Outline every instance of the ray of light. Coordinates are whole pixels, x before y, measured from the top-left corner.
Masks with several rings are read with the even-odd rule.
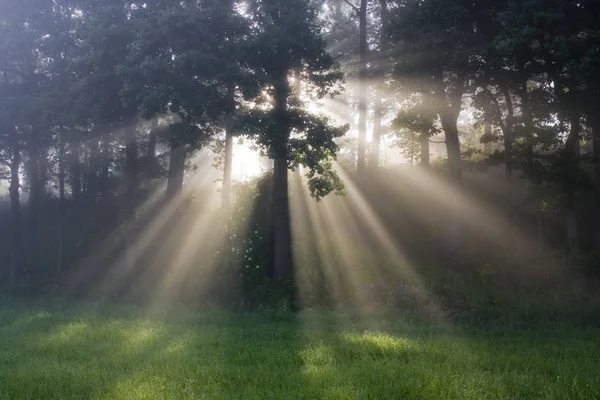
[[[352,180],[338,167],[340,174],[346,186],[347,195],[342,197],[331,196],[318,203],[311,197],[300,179],[292,179],[293,190],[302,194],[291,198],[293,241],[295,250],[300,241],[308,236],[313,237],[317,254],[317,262],[310,264],[302,263],[302,257],[293,258],[299,267],[296,272],[300,290],[304,288],[306,281],[322,275],[336,303],[360,310],[368,310],[378,307],[375,303],[382,299],[372,292],[379,289],[371,285],[381,283],[381,279],[392,276],[395,283],[390,281],[386,290],[395,291],[394,284],[401,282],[412,287],[419,287],[426,294],[421,281],[398,243],[394,242],[391,235]],[[315,265],[321,265],[322,271],[314,271]],[[309,215],[302,215],[301,208]]]

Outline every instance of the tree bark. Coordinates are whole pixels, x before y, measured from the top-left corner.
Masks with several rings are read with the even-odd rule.
[[[158,118],[153,118],[151,121],[151,125],[149,133],[147,148],[146,158],[150,164],[153,161],[156,154],[156,150],[158,133]]]
[[[125,151],[126,161],[126,176],[127,194],[130,208],[133,204],[138,188],[139,181],[138,170],[138,150],[136,134],[136,127],[135,125],[131,127],[129,126],[125,128],[125,142],[126,147]]]
[[[566,222],[567,240],[570,252],[576,252],[580,249],[579,236],[579,229],[577,209],[577,200],[575,196],[575,192],[571,178],[568,176],[564,178],[563,184],[566,192],[565,216]],[[565,145],[565,161],[569,170],[576,168],[576,164],[580,155],[581,116],[577,114],[570,117],[571,127],[570,132]]]
[[[600,118],[592,118],[592,141],[594,160],[594,172],[596,185],[600,188]]]
[[[101,156],[99,146],[99,140],[92,140],[88,143],[89,151],[90,152],[86,152],[87,160],[87,168],[85,190],[86,195],[93,199],[94,199],[101,189],[101,183],[99,182],[100,160]]]
[[[457,124],[458,116],[454,113],[449,112],[441,118],[445,135],[449,170],[450,176],[454,182],[462,182],[462,168],[461,151]]]
[[[291,269],[290,261],[291,253],[291,241],[288,190],[288,169],[287,158],[279,157],[274,161],[273,196],[273,260],[273,276],[277,278],[289,276]]]
[[[228,87],[227,100],[229,109],[228,112],[228,121],[226,121],[225,138],[225,149],[224,160],[222,198],[222,205],[225,210],[229,210],[231,206],[232,169],[233,153],[233,128],[230,120],[233,118],[233,114],[235,111],[235,86],[231,84]]]
[[[28,267],[34,269],[37,265],[39,254],[39,227],[40,209],[42,204],[43,188],[45,183],[40,178],[41,170],[40,155],[40,139],[36,130],[33,127],[30,132],[28,146],[28,155],[29,159],[27,165],[27,172],[29,179],[28,221],[28,237],[29,241],[28,256]]]
[[[375,99],[374,117],[373,124],[373,137],[371,145],[370,155],[369,160],[369,169],[376,170],[380,165],[380,152],[382,132],[383,103],[382,101],[381,94],[377,91]]]
[[[430,164],[430,148],[429,135],[425,134],[421,134],[419,138],[421,154],[420,155],[421,158],[420,161],[421,166],[425,168],[429,168]]]
[[[521,101],[523,118],[524,122],[526,143],[526,164],[529,169],[533,168],[534,145],[534,119],[532,114],[530,97],[528,89],[528,82],[526,79],[522,84],[520,92]]]
[[[21,243],[21,224],[20,187],[20,177],[19,177],[21,161],[21,153],[18,135],[16,130],[13,126],[10,131],[12,160],[11,158],[11,178],[9,190],[11,215],[11,239],[10,252],[9,275],[9,287],[11,291],[15,289],[18,279],[18,274],[21,264],[21,258],[20,260],[21,251],[20,247]]]
[[[273,189],[272,227],[273,237],[273,277],[277,278],[289,276],[291,272],[291,242],[288,188],[288,148],[290,133],[290,128],[287,119],[287,112],[289,93],[289,86],[287,82],[287,77],[283,74],[275,84],[275,91],[274,118],[275,122],[274,131],[274,166]]]
[[[65,145],[64,134],[61,133],[58,139],[59,141],[58,156],[59,178],[59,197],[58,210],[59,212],[57,228],[57,249],[56,272],[56,276],[60,277],[63,269],[64,259],[64,242],[65,220],[66,205],[65,201]]]
[[[357,162],[357,174],[360,178],[365,172],[366,160],[367,132],[367,94],[368,88],[367,77],[367,54],[368,50],[367,35],[367,0],[362,0],[358,14],[360,22],[359,55],[359,123],[358,141]]]
[[[590,117],[592,128],[592,139],[593,153],[594,167],[595,195],[596,196],[595,201],[596,205],[600,204],[600,117]],[[600,250],[600,207],[597,206],[595,212],[595,237],[594,243],[596,248]]]
[[[503,126],[504,131],[505,153],[505,167],[506,179],[508,182],[512,182],[514,175],[513,157],[514,137],[513,126],[514,128],[514,110],[511,96],[507,86],[503,86],[502,89],[503,94],[507,107],[507,113],[508,113],[505,124]]]
[[[179,195],[183,188],[184,172],[187,152],[185,146],[172,146],[171,148],[169,166],[167,190],[167,195],[169,198],[173,198]]]
[[[492,151],[492,143],[491,138],[493,134],[492,129],[492,125],[489,123],[485,123],[484,132],[484,138],[483,151],[484,155],[491,155]]]
[[[372,146],[371,145],[369,168],[377,169],[380,165],[380,155],[381,139],[383,132],[382,119],[384,112],[382,91],[377,89],[376,93],[374,115],[374,122]],[[381,12],[380,16],[381,32],[379,43],[380,50],[379,52],[380,58],[379,63],[384,63],[383,67],[380,65],[378,69],[380,73],[377,78],[381,77],[384,85],[385,79],[385,72],[387,68],[387,64],[385,60],[387,53],[387,45],[386,34],[388,23],[387,0],[380,0],[380,8]]]
[[[101,192],[103,197],[107,198],[109,194],[109,171],[111,155],[110,154],[110,139],[108,131],[103,131],[103,136],[101,142],[101,158],[100,179],[99,177]]]
[[[82,184],[81,163],[79,159],[79,147],[78,143],[71,143],[69,147],[68,157],[68,161],[71,180],[71,189],[73,197],[75,201],[79,201],[81,197],[82,193]]]
[[[462,182],[462,169],[461,150],[458,129],[458,120],[462,107],[462,100],[466,79],[462,76],[457,76],[454,90],[445,89],[444,76],[443,71],[438,71],[434,84],[434,97],[439,104],[439,114],[443,130],[444,130],[450,176],[453,181],[458,183]]]

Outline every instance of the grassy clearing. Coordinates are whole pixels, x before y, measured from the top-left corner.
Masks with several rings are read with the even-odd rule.
[[[558,326],[528,330],[505,330],[483,331],[453,328],[442,323],[432,324],[405,320],[353,319],[324,314],[270,315],[197,314],[186,312],[151,314],[134,308],[91,305],[74,307],[3,304],[0,309],[0,399],[472,399],[600,399],[600,329]]]

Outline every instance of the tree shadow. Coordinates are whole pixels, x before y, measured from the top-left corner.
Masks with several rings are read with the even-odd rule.
[[[124,398],[254,399],[386,399],[395,398],[428,399],[534,398],[572,395],[576,398],[592,398],[600,383],[591,352],[599,351],[594,330],[577,332],[574,339],[564,332],[552,335],[547,332],[498,332],[465,331],[444,324],[430,325],[414,320],[355,317],[323,312],[283,313],[254,313],[194,312],[183,309],[147,310],[107,304],[96,307],[89,305],[72,307],[23,307],[5,308],[0,311],[0,398],[61,398],[115,399]],[[570,382],[556,382],[558,373]],[[574,387],[573,378],[580,379]]]

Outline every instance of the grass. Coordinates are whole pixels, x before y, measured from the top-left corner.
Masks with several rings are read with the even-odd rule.
[[[355,319],[332,314],[307,313],[295,315],[283,315],[174,312],[149,312],[131,307],[91,304],[77,306],[3,303],[0,307],[0,399],[371,399],[600,399],[600,329],[563,325],[539,327],[534,330],[497,329],[485,331],[414,320]]]

